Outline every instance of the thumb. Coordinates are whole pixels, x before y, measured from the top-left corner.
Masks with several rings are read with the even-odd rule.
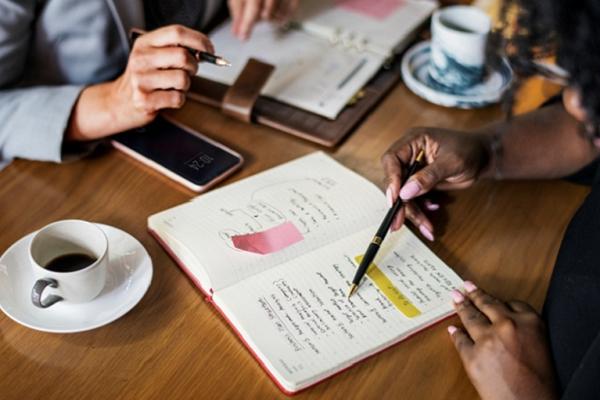
[[[437,184],[446,179],[450,175],[439,162],[435,162],[428,165],[410,177],[400,190],[400,198],[405,201],[415,198],[432,190]]]

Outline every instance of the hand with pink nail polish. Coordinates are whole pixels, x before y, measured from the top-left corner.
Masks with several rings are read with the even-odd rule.
[[[454,289],[450,294],[458,315],[464,327],[449,326],[448,331],[459,354],[468,375],[483,400],[508,399],[558,399],[556,375],[551,359],[545,327],[540,317],[531,306],[517,301],[503,302],[477,288],[472,282],[466,281],[464,285],[464,293]]]
[[[471,186],[477,179],[482,171],[487,167],[489,158],[489,137],[485,136],[434,128],[414,128],[399,140],[393,144],[383,156],[382,160],[389,196],[394,200],[399,197],[405,201],[417,198],[434,189],[444,190],[459,189]],[[411,200],[398,215],[392,224],[392,230],[400,229],[406,217],[414,224],[427,239],[433,240],[433,225],[417,205]],[[425,167],[404,182],[404,175],[408,166],[413,162],[416,155],[421,148],[425,151]],[[439,205],[424,205],[429,210],[437,210]]]

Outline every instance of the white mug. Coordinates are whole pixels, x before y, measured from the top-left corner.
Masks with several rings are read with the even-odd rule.
[[[479,8],[472,6],[452,6],[437,10],[432,16],[431,27],[432,38],[431,43],[431,61],[429,67],[429,74],[431,78],[449,92],[453,93],[470,87],[481,82],[485,72],[485,61],[487,41],[491,26],[491,18]]]
[[[62,300],[73,302],[84,302],[92,300],[99,295],[105,285],[108,260],[108,239],[101,228],[90,222],[79,220],[64,220],[49,224],[34,234],[29,246],[29,255],[30,261],[36,281],[32,289],[31,296],[32,303],[37,307],[46,308]],[[47,291],[50,292],[43,298],[42,294]]]

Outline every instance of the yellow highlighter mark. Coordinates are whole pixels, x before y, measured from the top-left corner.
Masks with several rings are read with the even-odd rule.
[[[415,317],[421,314],[421,311],[414,306],[408,298],[404,296],[400,290],[396,287],[376,264],[371,263],[366,274],[378,288],[399,311],[403,313],[406,317],[411,318]],[[363,255],[354,258],[358,265],[362,261]]]

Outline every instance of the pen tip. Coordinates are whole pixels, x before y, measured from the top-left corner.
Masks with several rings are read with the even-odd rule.
[[[228,61],[224,59],[219,59],[216,61],[217,65],[222,66],[231,67],[232,64]]]
[[[358,287],[356,284],[352,284],[351,288],[350,289],[348,294],[348,298],[350,298],[356,291]]]

